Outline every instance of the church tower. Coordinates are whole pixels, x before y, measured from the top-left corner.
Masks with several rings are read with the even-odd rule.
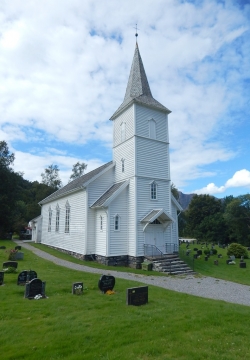
[[[148,251],[156,253],[158,250],[163,253],[169,252],[170,248],[173,244],[172,233],[174,218],[172,214],[170,176],[169,153],[168,116],[171,111],[153,98],[140,54],[138,44],[136,43],[134,55],[124,99],[122,103],[111,118],[113,122],[113,159],[115,163],[115,184],[128,179],[129,187],[127,198],[128,215],[127,220],[128,243],[127,244],[129,257],[141,257]]]

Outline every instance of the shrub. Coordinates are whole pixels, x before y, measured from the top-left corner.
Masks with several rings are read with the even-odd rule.
[[[237,258],[241,258],[241,256],[244,256],[244,258],[248,258],[248,254],[247,249],[243,246],[237,243],[232,243],[229,247],[227,253],[228,256],[234,255]]]
[[[18,251],[19,250],[12,249],[7,252],[9,252],[8,259],[9,260],[15,260],[16,258],[16,254]]]

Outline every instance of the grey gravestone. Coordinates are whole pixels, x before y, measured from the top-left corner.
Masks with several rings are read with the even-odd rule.
[[[109,290],[111,290],[112,291],[115,285],[115,277],[110,275],[102,275],[98,283],[98,286],[100,290],[104,293],[105,293]]]
[[[76,282],[72,284],[72,294],[78,295],[82,295],[83,293],[83,282]]]
[[[38,295],[42,295],[43,298],[45,298],[45,287],[46,283],[41,281],[41,280],[36,278],[25,284],[25,292],[24,296],[25,298],[34,299],[35,296]]]
[[[25,253],[21,252],[18,251],[15,255],[15,260],[23,260],[24,256],[24,254]]]
[[[141,287],[128,288],[127,291],[127,305],[131,305],[138,306],[143,305],[148,303],[148,286],[143,286]]]
[[[17,285],[24,285],[28,282],[36,278],[37,278],[37,273],[35,271],[31,270],[26,270],[22,271],[18,276],[17,283]]]
[[[18,265],[18,262],[14,261],[8,261],[3,263],[3,268],[7,268],[12,267],[16,269],[17,269]]]
[[[4,281],[4,272],[2,271],[0,271],[0,285],[3,285]]]
[[[21,246],[17,246],[16,245],[15,250],[21,250]]]

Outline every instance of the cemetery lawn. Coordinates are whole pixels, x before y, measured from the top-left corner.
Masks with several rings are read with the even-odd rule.
[[[233,360],[250,359],[248,316],[250,307],[201,298],[149,286],[149,304],[138,307],[126,306],[126,288],[144,285],[138,282],[116,279],[115,295],[103,295],[98,288],[99,275],[80,272],[61,267],[38,257],[26,249],[22,249],[25,259],[18,262],[18,272],[4,275],[4,285],[0,287],[1,310],[0,314],[1,352],[1,360],[14,360],[25,359],[32,360],[77,359],[96,360],[135,359],[139,360],[168,359],[199,360],[208,359]],[[19,271],[29,269],[35,270],[42,281],[46,281],[46,291],[47,299],[29,300],[23,297],[25,287],[16,284]],[[84,282],[84,294],[80,296],[70,294],[72,282]],[[8,261],[5,250],[0,250],[0,262]],[[8,249],[13,248],[13,243],[9,241],[1,241]]]
[[[240,259],[235,259],[235,265],[227,265],[226,260],[230,258],[227,254],[227,249],[223,249],[216,245],[214,247],[217,251],[217,255],[211,255],[208,259],[208,261],[205,261],[204,251],[207,247],[203,245],[191,244],[189,246],[190,252],[189,256],[186,256],[186,244],[184,243],[180,245],[180,250],[179,254],[182,259],[189,264],[192,269],[194,265],[194,271],[202,275],[209,276],[217,278],[235,282],[247,285],[250,285],[250,259],[243,259],[246,263],[246,268],[239,268]],[[202,250],[202,254],[199,259],[193,259],[193,255],[197,252],[193,250],[195,248]],[[218,260],[218,265],[214,265],[214,260]],[[218,254],[222,254],[222,258],[218,258]],[[209,249],[212,247],[209,245]]]

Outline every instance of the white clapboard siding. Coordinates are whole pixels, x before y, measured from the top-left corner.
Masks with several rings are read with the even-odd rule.
[[[138,178],[134,177],[130,179],[130,180],[128,188],[128,195],[127,199],[128,209],[128,232],[127,236],[128,240],[128,255],[133,256],[137,256],[137,232],[136,228],[137,224],[136,207],[137,207],[136,202],[137,195],[136,192],[136,185],[137,179]]]
[[[63,249],[72,251],[76,252],[80,254],[84,254],[85,230],[85,200],[86,192],[82,190],[67,196],[66,196],[43,205],[42,208],[43,223],[42,232],[42,243]],[[67,200],[70,206],[70,218],[69,233],[65,233],[65,221],[66,207]],[[60,211],[59,226],[59,230],[60,231],[56,232],[56,208],[58,204]],[[48,233],[49,209],[50,206],[52,211],[52,216],[51,231]]]
[[[106,256],[107,250],[107,213],[102,209],[97,209],[95,212],[96,235],[96,243],[95,254],[98,255]],[[101,227],[101,216],[102,218],[102,230]]]
[[[169,181],[161,180],[156,180],[157,186],[157,200],[150,200],[150,182],[153,180],[151,179],[139,177],[137,180],[137,214],[138,232],[137,237],[138,235],[138,252],[137,256],[143,255],[144,251],[144,237],[143,228],[144,225],[140,222],[151,210],[156,209],[165,209],[171,216],[170,200]],[[167,243],[167,236],[164,232],[164,236]]]
[[[168,119],[167,115],[163,112],[149,108],[144,106],[136,105],[135,111],[136,115],[136,135],[142,136],[145,137],[149,137],[149,120],[153,119],[155,121],[156,125],[156,139],[162,141],[167,142],[169,141],[168,136]]]
[[[126,187],[115,199],[110,205],[109,208],[110,218],[109,216],[110,226],[110,235],[109,252],[108,256],[112,256],[127,255],[128,251],[128,214],[127,210],[128,194],[128,187]],[[115,215],[119,215],[119,230],[115,230],[114,225]]]
[[[165,179],[169,179],[170,176],[169,171],[169,161],[168,144],[155,140],[138,137],[136,139],[136,162],[137,172],[138,176],[146,176],[160,178]]]
[[[115,147],[121,143],[121,125],[124,121],[125,125],[125,140],[129,139],[130,138],[134,135],[134,104],[127,109],[123,112],[114,120],[113,121],[113,147]]]
[[[135,139],[133,137],[128,140],[122,143],[114,149],[113,153],[113,157],[116,164],[115,167],[115,182],[119,182],[129,178],[134,175],[135,164],[134,149],[135,145],[134,144]],[[122,158],[124,161],[124,172],[122,172]]]
[[[172,204],[172,216],[175,220],[172,227],[172,243],[174,243],[177,245],[177,249],[179,247],[179,243],[178,228],[178,223],[177,208],[173,202],[171,202]]]
[[[87,189],[88,191],[88,207],[87,211],[88,211],[87,235],[86,254],[94,254],[96,247],[96,237],[95,239],[96,231],[96,217],[95,210],[90,208],[91,205],[102,195],[113,185],[114,179],[114,169],[112,168],[101,176],[89,184]]]

